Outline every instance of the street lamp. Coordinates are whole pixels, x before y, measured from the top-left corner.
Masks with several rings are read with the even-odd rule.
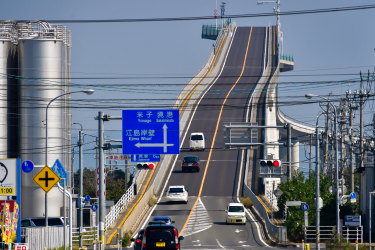
[[[45,166],[49,165],[48,164],[48,109],[52,102],[61,97],[64,96],[76,93],[84,93],[90,95],[94,93],[96,91],[92,89],[87,89],[85,90],[73,91],[64,93],[55,97],[56,98],[51,99],[47,105],[45,115],[46,113],[45,122],[46,127],[45,134]],[[47,228],[48,226],[48,221],[47,196],[47,192],[45,192],[45,224]],[[64,222],[66,219],[67,218],[64,218]]]
[[[333,108],[334,112],[334,123],[335,143],[335,150],[336,152],[335,157],[336,163],[335,161],[336,167],[336,216],[337,234],[340,234],[340,209],[339,204],[340,206],[339,191],[339,168],[338,149],[338,145],[337,126],[337,113],[336,106],[332,104],[332,102],[328,99],[322,96],[314,94],[306,94],[305,97],[309,99],[317,97],[323,99]]]

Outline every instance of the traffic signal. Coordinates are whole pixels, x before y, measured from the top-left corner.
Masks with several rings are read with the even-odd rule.
[[[260,166],[264,167],[268,166],[269,167],[281,167],[281,161],[279,160],[260,160]]]
[[[149,162],[141,162],[143,163],[139,163],[136,165],[137,169],[141,170],[142,169],[154,169],[155,167],[155,163]]]

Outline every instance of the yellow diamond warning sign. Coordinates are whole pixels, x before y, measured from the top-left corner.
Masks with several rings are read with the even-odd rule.
[[[58,182],[60,181],[60,179],[58,175],[47,165],[32,179],[46,192],[49,192],[52,187]]]

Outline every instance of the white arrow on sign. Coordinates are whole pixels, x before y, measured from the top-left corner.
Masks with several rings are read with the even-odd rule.
[[[168,128],[166,124],[164,124],[163,127],[163,143],[141,143],[139,142],[134,145],[139,148],[144,147],[163,147],[163,152],[167,152],[167,147],[170,146],[174,146],[174,144],[168,144],[167,141],[167,130]]]

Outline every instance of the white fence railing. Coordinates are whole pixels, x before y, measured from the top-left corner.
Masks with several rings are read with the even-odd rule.
[[[106,215],[105,220],[105,230],[112,225],[122,211],[128,206],[129,202],[133,199],[134,195],[134,181],[133,183],[128,189],[126,192],[117,203],[113,206],[112,207],[109,213]]]

